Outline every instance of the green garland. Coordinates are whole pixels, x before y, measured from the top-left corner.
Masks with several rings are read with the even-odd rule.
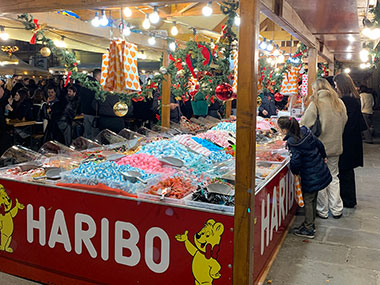
[[[108,95],[115,95],[119,96],[120,100],[130,106],[132,100],[137,101],[146,100],[146,93],[129,93],[131,94],[113,92],[105,91],[99,82],[91,80],[85,74],[78,72],[77,61],[74,53],[66,49],[56,47],[53,41],[45,36],[45,29],[37,26],[34,22],[33,16],[29,14],[23,14],[18,17],[24,25],[26,30],[30,30],[33,31],[36,38],[36,42],[40,42],[49,48],[53,54],[57,57],[59,61],[66,69],[71,74],[71,78],[79,82],[82,86],[91,90],[95,92],[95,98],[100,101],[104,101]]]

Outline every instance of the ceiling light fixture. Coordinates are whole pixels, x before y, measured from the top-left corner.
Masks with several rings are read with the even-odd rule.
[[[124,8],[124,12],[123,10],[125,17],[127,17],[128,18],[132,16],[132,10],[128,7]]]
[[[95,27],[99,27],[100,23],[99,14],[97,11],[95,14],[95,17],[91,20],[91,24]]]
[[[211,16],[213,12],[212,6],[212,2],[210,1],[209,3],[202,8],[202,14],[207,17]]]
[[[349,52],[346,56],[347,59],[350,60],[352,59],[352,54],[350,53]]]
[[[169,49],[174,52],[176,49],[176,43],[175,42],[171,42],[170,44],[169,42]]]
[[[9,38],[9,34],[5,32],[4,27],[1,26],[0,29],[1,33],[0,31],[0,37],[3,41],[7,41]]]
[[[349,68],[345,68],[344,71],[346,73],[350,73],[351,71],[351,69]]]
[[[152,24],[157,24],[160,20],[159,14],[158,13],[158,9],[156,5],[154,8],[154,11],[149,15],[149,19]]]
[[[149,19],[148,20],[148,16],[146,13],[145,18],[142,24],[142,25],[145,30],[148,30],[149,29],[151,25]]]
[[[367,49],[362,49],[360,52],[360,58],[362,62],[366,62],[370,59],[368,59],[369,55],[369,53]]]
[[[105,10],[102,10],[102,17],[101,17],[99,22],[101,26],[107,26],[109,23],[109,21],[106,15]]]
[[[173,25],[171,29],[171,35],[173,36],[177,36],[178,34],[178,29],[176,25],[176,22],[173,22]]]
[[[151,36],[148,40],[149,45],[153,45],[152,46],[156,44],[156,40],[154,36]]]

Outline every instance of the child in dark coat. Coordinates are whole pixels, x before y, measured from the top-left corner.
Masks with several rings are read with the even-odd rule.
[[[299,228],[295,229],[294,235],[310,238],[314,238],[315,232],[315,225],[314,223],[316,215],[317,196],[319,191],[327,187],[332,182],[332,177],[326,163],[326,154],[325,149],[321,141],[313,135],[311,131],[306,126],[300,127],[296,119],[291,117],[280,117],[278,121],[278,125],[282,133],[286,135],[284,139],[287,142],[287,146],[291,153],[290,168],[293,174],[300,175],[302,191],[305,206],[305,219],[303,223]]]

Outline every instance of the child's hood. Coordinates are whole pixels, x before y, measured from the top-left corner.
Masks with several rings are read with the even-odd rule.
[[[292,135],[288,135],[283,139],[287,141],[287,145],[291,147],[310,149],[315,147],[314,142],[315,144],[315,140],[313,135],[310,130],[306,126],[302,126],[300,129],[301,133],[301,139],[296,138]]]

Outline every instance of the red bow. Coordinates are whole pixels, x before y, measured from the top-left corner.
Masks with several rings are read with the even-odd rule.
[[[179,58],[176,60],[170,53],[169,55],[169,59],[174,62],[175,65],[178,70],[182,70],[183,68],[181,63],[181,59]]]
[[[64,87],[66,87],[70,81],[70,76],[71,78],[72,73],[70,70],[67,75],[67,77],[65,82]]]
[[[34,45],[36,41],[36,36],[39,30],[40,26],[38,24],[38,20],[36,19],[33,20],[35,25],[34,33],[30,41],[31,42],[29,43]]]
[[[137,97],[139,98],[133,98],[131,99],[135,102],[139,102],[144,100],[145,99],[141,96]]]
[[[204,253],[206,258],[207,259],[214,258],[212,259],[217,259],[218,257],[218,253],[220,249],[219,245],[215,245],[212,249],[212,245],[211,244],[207,244],[206,248],[206,252]]]
[[[196,79],[196,74],[195,74],[193,66],[191,61],[191,57],[189,53],[188,55],[187,53],[185,61],[194,79],[195,77]]]

